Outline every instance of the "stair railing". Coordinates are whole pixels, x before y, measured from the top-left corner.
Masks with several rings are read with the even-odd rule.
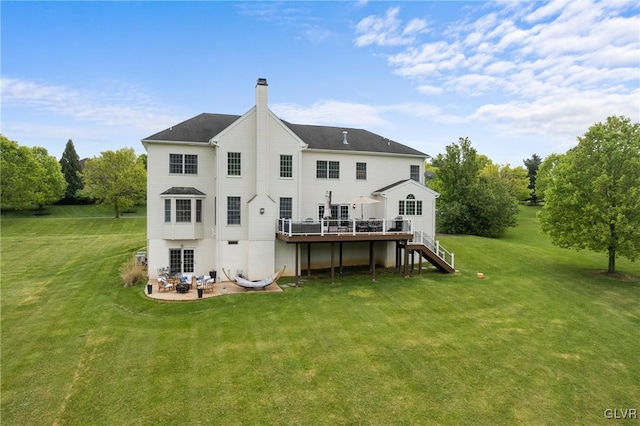
[[[435,240],[431,237],[422,231],[418,230],[413,230],[413,242],[423,244],[430,250],[434,253],[452,268],[455,269],[454,263],[455,261],[455,255],[444,248],[440,244],[439,240]]]

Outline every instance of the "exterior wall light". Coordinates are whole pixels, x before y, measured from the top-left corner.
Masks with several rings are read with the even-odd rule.
[[[259,210],[261,215],[265,213],[265,209],[264,208],[260,208],[260,210]]]

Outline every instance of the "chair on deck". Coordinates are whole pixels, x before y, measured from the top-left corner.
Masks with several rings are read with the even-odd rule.
[[[382,230],[382,221],[375,218],[370,218],[369,222],[368,223],[369,230],[372,232],[381,232]]]

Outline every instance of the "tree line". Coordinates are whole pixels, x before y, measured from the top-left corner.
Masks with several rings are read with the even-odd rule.
[[[621,256],[633,260],[640,258],[640,125],[623,116],[611,116],[603,123],[596,123],[583,135],[577,138],[578,144],[563,154],[552,153],[543,159],[536,154],[522,162],[526,168],[494,165],[486,156],[477,153],[468,138],[460,138],[458,142],[448,145],[444,154],[437,155],[427,167],[428,185],[440,193],[437,222],[439,232],[454,234],[467,234],[488,237],[500,237],[510,227],[515,226],[519,203],[544,204],[538,215],[543,232],[550,236],[552,243],[561,247],[579,250],[585,249],[608,253],[608,273],[615,273],[615,259]]]
[[[583,135],[579,137],[577,145],[563,154],[552,153],[543,159],[536,154],[522,161],[525,167],[494,164],[487,156],[477,153],[469,138],[460,138],[458,142],[449,145],[426,166],[426,184],[440,194],[436,221],[439,233],[466,234],[498,238],[509,228],[515,227],[519,203],[544,204],[538,215],[543,232],[549,235],[553,243],[561,247],[606,252],[608,256],[608,273],[615,273],[615,259],[621,255],[633,261],[640,257],[640,125],[625,117],[610,116],[604,123],[596,123]],[[41,212],[45,205],[58,202],[79,203],[89,200],[113,206],[116,219],[125,210],[146,198],[146,155],[136,156],[132,148],[101,152],[101,156],[87,160],[82,168],[72,141],[68,141],[59,162],[42,147],[27,148],[0,135],[2,146],[0,207],[22,209],[36,205]]]
[[[115,151],[103,151],[100,156],[86,160],[83,167],[70,139],[59,161],[43,147],[25,147],[0,135],[1,150],[2,154],[0,168],[1,184],[0,205],[2,209],[10,208],[20,210],[36,206],[39,213],[43,212],[44,206],[56,203],[71,204],[84,204],[88,202],[102,203],[113,207],[115,217],[119,218],[121,212],[146,199],[146,155],[137,156],[132,148],[125,148]]]

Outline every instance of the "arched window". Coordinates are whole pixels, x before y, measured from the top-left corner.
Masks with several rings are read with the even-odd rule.
[[[422,200],[416,200],[414,194],[408,194],[405,200],[399,200],[399,215],[422,215]]]

